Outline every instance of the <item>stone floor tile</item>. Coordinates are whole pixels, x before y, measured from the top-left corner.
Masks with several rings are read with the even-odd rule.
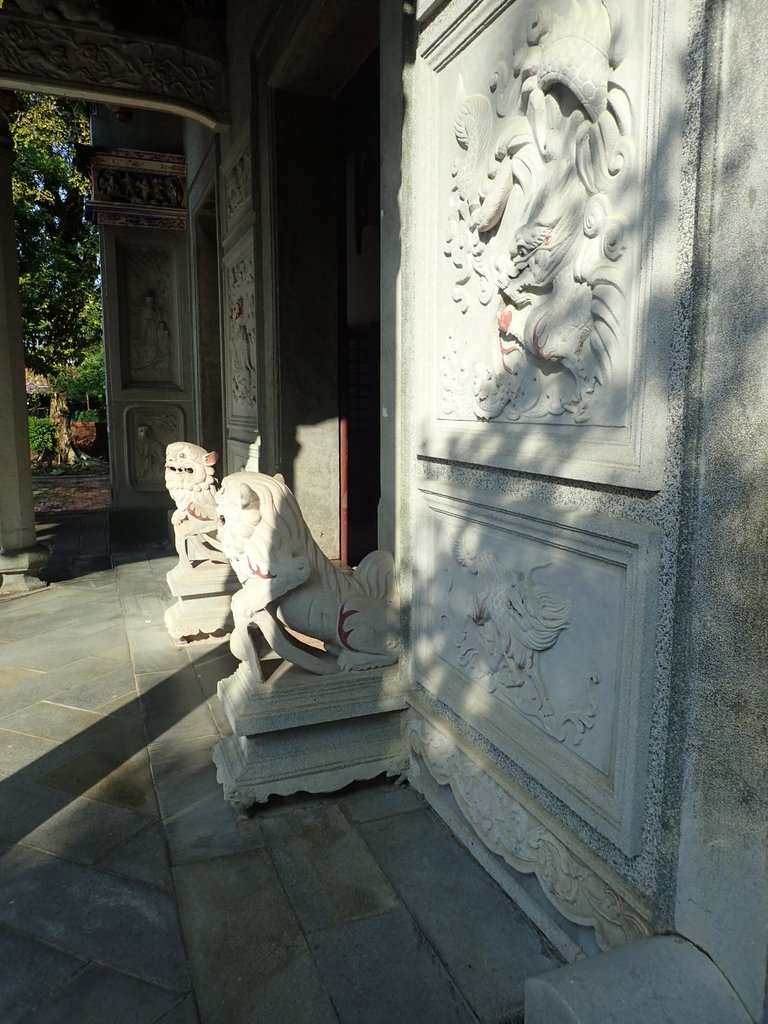
[[[0,926],[0,962],[3,966],[0,972],[0,1020],[5,1024],[21,1024],[22,1020],[30,1020],[28,1015],[32,1008],[46,999],[52,991],[63,985],[85,967],[84,960]]]
[[[41,670],[35,670],[13,667],[4,667],[0,666],[0,693],[7,689],[14,688],[22,684],[33,680],[43,674]]]
[[[406,784],[394,787],[390,778],[377,784],[366,786],[344,795],[339,801],[339,807],[349,820],[356,823],[379,819],[424,808],[424,803],[421,797]]]
[[[76,737],[86,743],[89,737],[104,736],[103,742],[109,742],[112,738],[112,734],[121,731],[121,727],[103,716],[96,713],[43,700],[1,718],[0,723],[3,728],[61,743]]]
[[[71,979],[35,1010],[28,1024],[105,1024],[154,1024],[159,1016],[179,1002],[179,993],[146,982],[98,964],[92,963]]]
[[[189,668],[189,661],[184,651],[175,647],[165,629],[151,622],[143,628],[129,627],[127,633],[135,675],[154,674],[164,672],[177,672]]]
[[[187,663],[186,667],[167,676],[163,673],[155,673],[136,676],[149,744],[161,740],[177,739],[182,740],[201,737],[210,737],[212,742],[219,737],[219,733],[192,666]]]
[[[23,734],[0,728],[0,773],[8,775],[21,770],[40,763],[45,763],[45,757],[57,748],[55,742]]]
[[[145,814],[100,802],[70,796],[44,786],[40,786],[17,776],[0,779],[0,837],[25,844],[36,849],[85,864],[95,863],[148,826],[154,819]]]
[[[317,804],[301,808],[295,808],[288,814],[266,815],[261,817],[262,826],[279,874],[304,929],[311,931],[374,914],[380,914],[400,906],[399,900],[358,834],[334,804]]]
[[[29,777],[38,783],[69,793],[144,812],[155,816],[159,814],[146,750],[142,749],[129,758],[117,751],[89,749],[73,742],[51,750],[48,756],[37,761],[29,770]]]
[[[109,699],[110,686],[117,686],[121,692],[128,678],[135,695],[135,686],[130,666],[123,667],[123,683],[119,683],[119,676],[107,680],[111,674],[120,670],[104,659],[86,657],[59,670],[55,669],[48,672],[38,672],[24,681],[0,690],[0,721],[7,716],[42,700],[56,701],[78,707],[77,696],[81,689],[87,695],[90,682],[97,680],[106,680],[95,684],[95,689],[102,687],[106,690],[105,700]],[[83,710],[97,710],[93,706]]]
[[[256,851],[175,867],[174,876],[199,1009],[201,1024],[230,1024],[262,1021],[271,1024],[337,1024],[337,1017],[322,986],[302,932],[269,857],[265,850]]]
[[[0,856],[0,923],[73,954],[90,959],[171,989],[186,991],[190,988],[174,899],[156,889],[18,845]]]
[[[3,646],[0,650],[0,664],[47,671],[80,659],[87,644],[88,654],[96,654],[102,648],[112,647],[121,637],[115,635],[118,628],[122,632],[122,625],[116,626],[111,623],[89,634],[87,638],[83,637],[80,632],[67,629],[56,629],[26,640],[17,641]]]
[[[200,1021],[194,996],[191,994],[184,998],[158,1020],[155,1024],[200,1024]]]
[[[103,869],[125,877],[141,881],[168,892],[172,892],[172,882],[166,841],[163,829],[159,822],[154,822],[124,843],[99,862],[98,866]]]
[[[477,1015],[484,1021],[500,1021],[522,1010],[524,979],[560,965],[549,953],[538,934],[493,881],[427,808],[420,811],[359,825],[360,831],[376,858]]]
[[[432,949],[404,909],[353,921],[309,935],[308,940],[323,981],[342,1024],[425,1024],[432,1021],[441,1024],[469,1024],[477,1020]]]
[[[259,820],[238,815],[224,799],[212,759],[212,748],[209,740],[191,740],[184,743],[170,742],[151,747],[150,755],[172,863],[178,864],[264,846],[264,838]]]

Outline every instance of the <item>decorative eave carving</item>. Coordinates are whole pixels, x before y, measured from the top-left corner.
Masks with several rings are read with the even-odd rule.
[[[411,781],[418,790],[422,762],[439,785],[449,785],[462,812],[486,846],[519,872],[535,874],[547,898],[562,915],[577,924],[593,928],[599,948],[606,950],[651,934],[650,924],[643,913],[628,903],[617,887],[599,875],[576,855],[501,783],[486,771],[443,731],[421,717],[411,714],[404,729],[408,746],[421,760],[411,759]]]
[[[91,25],[46,22],[17,15],[10,11],[0,10],[0,88],[51,91],[96,101],[101,100],[160,110],[194,118],[212,129],[228,121],[225,67],[221,61],[175,44],[105,31]]]

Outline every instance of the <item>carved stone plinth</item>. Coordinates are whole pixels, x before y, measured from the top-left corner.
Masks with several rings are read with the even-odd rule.
[[[49,550],[40,544],[33,548],[21,551],[0,553],[0,597],[23,594],[46,586],[47,584],[39,578],[39,572],[47,563],[49,559]]]
[[[238,586],[237,580],[229,565],[211,562],[197,565],[193,568],[179,564],[167,574],[166,578],[170,591],[177,599],[177,603],[168,609],[164,619],[165,625],[174,643],[181,646],[193,643],[197,644],[218,642],[229,634],[232,628],[231,598]]]
[[[214,750],[218,781],[223,785],[225,798],[241,811],[273,795],[289,795],[298,792],[333,792],[352,782],[372,778],[380,774],[397,775],[407,770],[408,758],[402,735],[401,716],[406,704],[405,690],[396,668],[360,673],[341,672],[319,677],[276,658],[278,666],[267,681],[256,681],[243,663],[233,675],[219,682],[218,694],[235,734],[222,740]]]

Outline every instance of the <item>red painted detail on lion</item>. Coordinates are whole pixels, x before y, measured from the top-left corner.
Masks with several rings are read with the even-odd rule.
[[[205,515],[198,514],[193,504],[188,504],[186,511],[189,516],[199,521],[208,522],[212,522],[211,518]]]
[[[355,608],[345,609],[343,605],[340,610],[337,631],[339,639],[342,645],[349,650],[358,653],[354,647],[348,641],[353,629],[346,629],[346,623],[350,616],[354,615],[358,611]]]
[[[247,563],[250,570],[253,575],[265,580],[277,578],[275,575],[267,571],[267,573],[262,572],[258,565],[254,566],[249,557],[246,557]]]

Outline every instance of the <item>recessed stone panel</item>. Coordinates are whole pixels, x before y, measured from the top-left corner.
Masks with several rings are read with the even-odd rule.
[[[439,486],[441,493],[426,491],[417,569],[417,679],[432,693],[626,853],[637,853],[643,810],[647,738],[654,659],[654,588],[658,562],[658,535],[653,528],[514,503],[490,504],[488,497]]]
[[[184,413],[181,407],[169,402],[128,407],[125,412],[125,434],[129,482],[132,488],[138,491],[165,491],[164,475],[166,446],[184,437],[185,429]]]
[[[451,3],[422,32],[417,63],[416,124],[419,175],[415,186],[419,244],[415,296],[421,389],[426,400],[418,440],[420,453],[479,464],[518,468],[550,475],[654,489],[661,487],[666,423],[665,366],[672,313],[669,256],[674,250],[677,222],[678,123],[684,95],[676,88],[680,65],[672,31],[663,38],[657,0],[487,2]]]
[[[253,233],[249,230],[231,251],[225,255],[223,262],[224,288],[224,309],[225,367],[224,378],[227,424],[255,428],[257,423],[258,387],[256,344],[256,314]]]

